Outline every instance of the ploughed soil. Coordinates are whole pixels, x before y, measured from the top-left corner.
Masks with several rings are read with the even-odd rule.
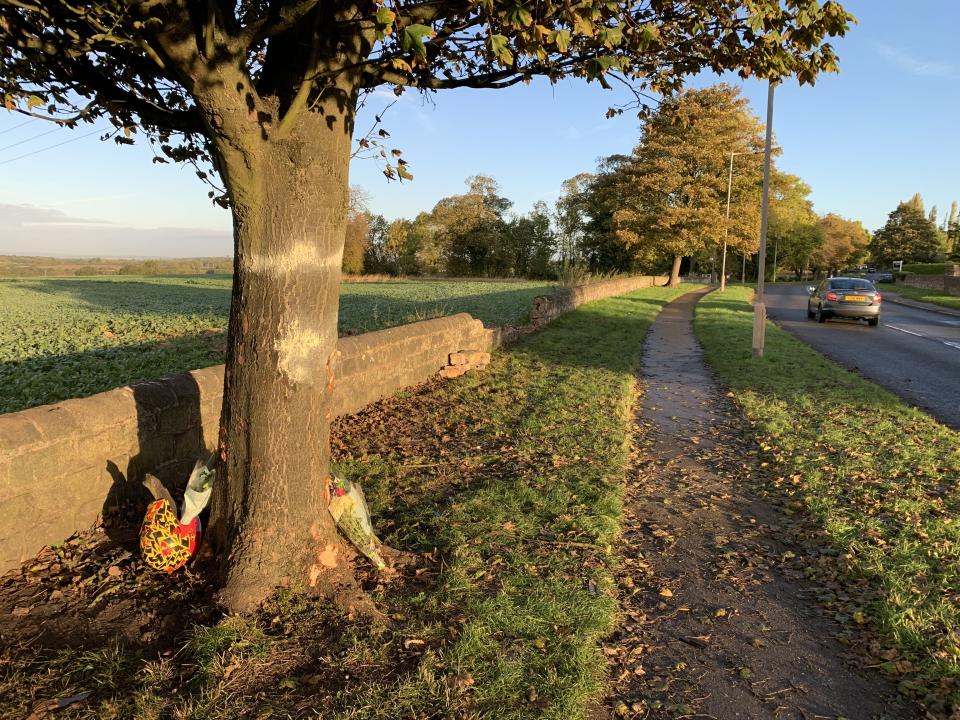
[[[692,332],[692,313],[700,292],[677,299],[663,310],[647,335],[641,367],[642,398],[636,412],[632,466],[628,474],[620,577],[622,623],[605,648],[612,664],[612,688],[607,703],[611,716],[633,718],[771,718],[872,720],[922,717],[897,697],[896,687],[872,669],[860,667],[864,653],[850,647],[865,642],[854,618],[837,613],[828,618],[824,607],[846,591],[832,574],[833,554],[797,516],[759,498],[753,484],[764,475],[755,445],[746,438],[741,417],[713,380]]]

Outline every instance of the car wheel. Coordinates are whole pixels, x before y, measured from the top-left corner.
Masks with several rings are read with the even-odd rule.
[[[867,318],[869,319],[867,321],[869,326],[874,327],[878,326],[879,322],[879,317],[875,317],[871,318]]]
[[[822,306],[818,305],[815,315],[815,317],[818,323],[825,323],[827,318],[823,311]]]

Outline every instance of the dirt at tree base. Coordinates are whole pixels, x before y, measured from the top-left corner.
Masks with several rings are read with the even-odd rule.
[[[646,338],[640,373],[644,392],[636,413],[632,467],[628,473],[620,580],[622,624],[604,646],[611,663],[612,688],[606,704],[609,716],[631,718],[732,718],[887,720],[923,717],[898,696],[896,687],[875,672],[856,669],[860,656],[837,639],[844,636],[841,626],[824,616],[813,599],[818,590],[792,559],[806,550],[792,543],[789,518],[751,492],[756,452],[742,432],[743,420],[713,380],[692,331],[693,310],[702,293],[691,293],[665,307]]]

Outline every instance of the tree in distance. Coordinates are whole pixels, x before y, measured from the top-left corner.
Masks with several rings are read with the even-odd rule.
[[[199,164],[201,178],[222,180],[224,192],[210,191],[233,215],[235,266],[218,456],[220,470],[211,505],[210,536],[220,562],[219,599],[229,610],[252,610],[279,584],[347,599],[355,592],[350,557],[327,513],[331,371],[337,340],[338,291],[349,199],[348,174],[358,102],[380,86],[429,92],[458,88],[505,88],[543,76],[553,83],[569,75],[606,86],[621,79],[634,89],[637,98],[680,90],[686,77],[705,71],[814,82],[820,72],[837,70],[837,58],[826,38],[846,33],[853,19],[839,3],[802,0],[690,0],[680,3],[616,1],[410,0],[347,2],[340,0],[251,0],[196,2],[185,0],[18,0],[0,3],[0,93],[7,109],[71,126],[106,118],[119,143],[131,143],[142,133],[159,146],[159,159]],[[358,138],[359,148],[377,153],[388,177],[413,178],[399,150],[385,146],[387,132]],[[691,229],[684,233],[691,243],[702,242],[702,234]]]
[[[937,261],[944,253],[943,240],[938,234],[937,229],[924,213],[921,200],[919,207],[915,201],[920,197],[918,193],[908,202],[899,204],[897,208],[890,213],[884,227],[875,233],[870,248],[871,254],[875,262],[885,264],[901,259],[904,263]]]
[[[819,222],[822,231],[823,243],[811,254],[810,265],[818,272],[831,273],[841,272],[846,268],[861,262],[867,255],[871,240],[869,233],[859,221],[851,220],[832,213],[822,216]]]
[[[640,142],[619,170],[622,204],[614,214],[616,233],[626,247],[638,254],[660,253],[673,257],[670,286],[678,285],[681,258],[718,246],[726,236],[727,244],[740,251],[755,249],[758,243],[759,196],[762,168],[757,158],[764,141],[761,124],[737,89],[727,84],[685,92],[664,100],[645,122]],[[743,155],[733,177],[729,225],[725,216],[731,152]]]
[[[436,205],[430,214],[438,236],[437,241],[441,247],[440,256],[444,258],[446,270],[452,275],[482,275],[495,274],[502,264],[497,257],[506,226],[506,214],[513,202],[499,194],[499,186],[493,178],[477,174],[467,179],[468,192],[443,198]]]
[[[370,232],[370,215],[368,209],[369,197],[363,189],[356,185],[350,187],[349,200],[345,238],[342,260],[342,272],[349,274],[361,274],[364,270],[364,260],[368,247]]]
[[[630,189],[624,179],[624,170],[631,158],[626,155],[614,155],[599,159],[596,173],[582,173],[563,182],[561,195],[556,202],[554,217],[559,231],[561,265],[565,267],[581,267],[592,272],[629,272],[655,267],[659,255],[650,248],[628,248],[618,235],[614,223],[614,214],[625,202],[624,196]]]
[[[809,267],[812,256],[821,248],[824,242],[823,228],[809,198],[811,188],[797,176],[774,171],[771,178],[771,192],[768,228],[768,249],[773,249],[775,261],[770,267],[775,278],[778,263],[790,268],[800,280],[804,271]]]
[[[951,257],[960,255],[960,214],[958,214],[958,202],[954,200],[951,205],[945,228],[947,236],[948,253]]]
[[[585,197],[595,178],[593,174],[584,172],[566,180],[561,185],[561,193],[555,204],[553,218],[558,237],[558,252],[560,264],[565,266],[582,261],[583,243],[586,238],[586,229],[593,206]]]

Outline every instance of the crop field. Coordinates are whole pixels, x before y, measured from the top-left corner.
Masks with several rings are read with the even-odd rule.
[[[9,412],[74,397],[82,397],[130,383],[217,364],[223,361],[231,281],[225,276],[180,277],[108,277],[92,279],[28,279],[0,281],[0,412]],[[342,287],[339,333],[353,334],[466,311],[490,326],[526,323],[533,297],[550,287],[546,282],[451,281],[346,282]]]

